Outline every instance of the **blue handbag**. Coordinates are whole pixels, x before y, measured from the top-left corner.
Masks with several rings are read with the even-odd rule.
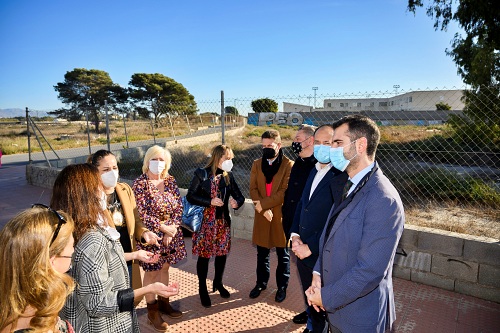
[[[197,205],[192,204],[188,201],[185,195],[182,199],[183,209],[181,226],[188,230],[192,232],[197,232],[200,230],[203,218],[203,214],[205,207]],[[205,181],[207,178],[207,173],[205,169],[203,169],[204,173],[204,177],[202,181]]]
[[[200,230],[203,217],[203,212],[205,207],[200,206],[192,204],[188,201],[186,197],[182,197],[183,210],[181,226],[188,230],[192,232],[196,232]]]

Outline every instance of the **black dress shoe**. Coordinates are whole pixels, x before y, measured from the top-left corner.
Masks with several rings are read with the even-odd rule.
[[[279,287],[276,293],[275,300],[276,302],[280,303],[285,300],[286,296],[286,288],[284,287]]]
[[[257,284],[251,291],[249,295],[249,297],[253,299],[253,298],[257,298],[262,293],[260,292],[264,290],[268,287],[267,286],[259,284]]]
[[[303,324],[307,323],[308,317],[308,315],[306,311],[300,313],[293,317],[293,323],[298,324]]]
[[[312,331],[307,328],[306,327],[302,333],[311,333],[314,331]]]

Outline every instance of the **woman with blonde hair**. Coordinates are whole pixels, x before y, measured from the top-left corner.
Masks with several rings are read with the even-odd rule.
[[[169,266],[175,264],[187,256],[181,226],[183,208],[178,186],[173,176],[168,173],[171,165],[171,156],[169,151],[156,145],[149,148],[145,155],[142,169],[143,174],[135,180],[132,187],[136,200],[139,215],[146,228],[155,233],[161,240],[159,245],[137,243],[137,249],[145,250],[160,255],[159,261],[153,264],[141,262],[141,266],[145,272],[143,283],[147,284],[155,282],[169,283]],[[172,318],[178,318],[182,316],[182,312],[173,308],[169,302],[169,298],[159,296],[157,301],[155,295],[146,295],[148,318],[149,322],[157,331],[166,331],[168,325],[161,316],[160,311]]]
[[[134,301],[139,299],[148,294],[158,294],[167,297],[178,294],[178,285],[174,283],[168,286],[161,283],[153,283],[137,289],[130,288],[130,281],[124,252],[120,242],[120,233],[115,229],[106,205],[106,197],[98,169],[90,164],[77,164],[67,166],[59,173],[54,184],[51,201],[51,206],[66,211],[73,219],[75,223],[75,246],[70,273],[77,283],[75,290],[68,298],[60,316],[68,320],[78,332],[115,333],[140,331]]]
[[[58,315],[68,296],[74,288],[74,282],[65,272],[69,269],[73,250],[73,220],[65,213],[56,211],[46,206],[37,204],[19,214],[7,223],[0,232],[0,260],[2,264],[0,271],[0,294],[2,298],[0,305],[0,333],[14,332],[18,333],[23,332],[35,333],[40,332],[74,332],[69,323],[60,319]]]
[[[245,200],[235,180],[231,171],[233,165],[232,160],[234,155],[230,147],[225,145],[217,145],[212,150],[210,159],[205,168],[197,169],[191,182],[186,198],[190,203],[205,207],[201,229],[193,234],[192,238],[193,246],[192,250],[193,254],[198,256],[197,265],[197,272],[199,283],[199,294],[202,305],[207,308],[211,306],[211,302],[206,283],[210,258],[215,255],[215,273],[212,292],[218,290],[222,298],[230,298],[230,293],[224,287],[222,282],[227,256],[230,250],[231,241],[229,205],[236,210],[243,205]]]

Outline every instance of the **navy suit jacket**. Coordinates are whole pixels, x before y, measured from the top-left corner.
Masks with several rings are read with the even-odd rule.
[[[314,178],[318,172],[316,168],[313,168],[310,173],[295,212],[291,232],[299,234],[303,243],[307,244],[312,253],[309,257],[302,259],[302,263],[308,267],[313,268],[319,255],[319,241],[329,213],[334,201],[333,194],[330,187],[330,183],[333,178],[341,172],[332,167],[324,176],[315,189],[310,198],[310,192]]]
[[[314,269],[321,273],[322,286],[321,291],[323,305],[328,314],[330,324],[345,332],[383,332],[391,327],[395,319],[395,309],[392,279],[392,268],[397,245],[402,233],[405,219],[403,206],[398,192],[375,163],[371,176],[366,183],[354,196],[348,204],[335,203],[331,216],[340,211],[329,234],[325,235],[327,227],[324,229],[320,241],[320,253]],[[338,191],[338,187],[331,190]],[[332,187],[336,185],[332,181]]]

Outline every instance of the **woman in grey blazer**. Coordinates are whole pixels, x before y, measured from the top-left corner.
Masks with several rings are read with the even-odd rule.
[[[69,296],[61,313],[61,317],[69,321],[77,332],[140,332],[136,312],[134,306],[134,299],[141,298],[146,294],[158,294],[164,297],[168,297],[178,293],[178,286],[176,282],[168,286],[161,283],[156,283],[134,290],[130,286],[128,271],[122,247],[119,240],[119,234],[114,227],[111,217],[106,208],[106,200],[98,170],[95,166],[88,164],[77,164],[68,166],[61,171],[55,181],[50,205],[55,209],[66,211],[75,221],[75,247],[70,274],[75,280],[77,285],[74,292]]]

